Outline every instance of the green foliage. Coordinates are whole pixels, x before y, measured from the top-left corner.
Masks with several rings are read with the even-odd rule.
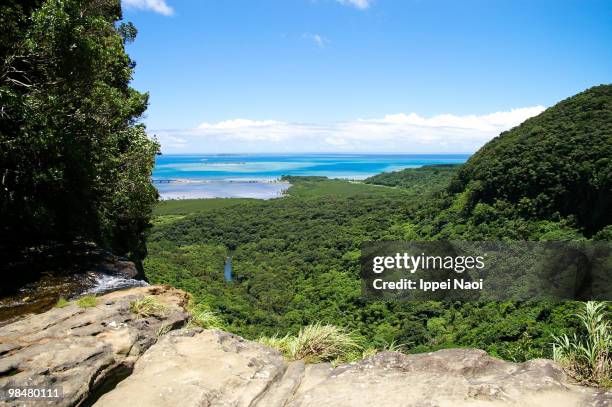
[[[360,242],[367,240],[423,238],[418,217],[423,203],[416,199],[405,199],[405,195],[392,188],[372,187],[389,193],[368,196],[355,189],[353,195],[320,195],[316,180],[302,184],[302,196],[263,201],[235,202],[213,210],[171,217],[168,221],[156,222],[149,236],[149,256],[145,261],[145,272],[152,283],[170,284],[191,292],[196,303],[206,304],[222,318],[226,329],[248,338],[295,336],[303,326],[319,323],[345,327],[363,338],[363,349],[384,349],[391,343],[401,343],[406,351],[415,352],[462,346],[482,348],[496,356],[514,360],[523,360],[535,356],[550,356],[549,337],[556,328],[571,330],[573,326],[570,315],[577,310],[576,303],[503,303],[371,302],[362,299],[359,272]],[[225,258],[232,253],[234,281],[224,282],[223,269]],[[317,192],[309,194],[307,184]]]
[[[459,168],[446,189],[420,202],[420,207],[413,217],[418,235],[426,239],[459,240],[532,240],[539,241],[562,240],[611,240],[612,170],[612,85],[600,85],[567,99],[489,142]]]
[[[358,181],[349,181],[337,179],[329,179],[324,177],[283,176],[281,180],[290,182],[292,185],[287,192],[291,197],[300,198],[308,198],[329,196],[338,197],[344,197],[348,196],[355,197],[378,196],[382,195],[389,196],[397,196],[406,195],[405,191],[397,191],[387,188],[382,188],[379,186],[366,184]]]
[[[158,195],[149,180],[158,144],[147,137],[143,126],[135,122],[147,108],[148,95],[140,93],[129,87],[134,65],[124,50],[125,41],[133,40],[135,29],[130,25],[114,25],[121,17],[120,1],[116,0],[93,1],[63,0],[5,2],[0,8],[2,35],[0,78],[0,101],[2,108],[0,119],[0,216],[3,220],[0,230],[0,245],[8,252],[51,242],[71,243],[76,240],[93,241],[120,254],[140,258],[145,254],[143,233]]]
[[[563,218],[572,219],[576,228],[591,236],[612,223],[612,123],[612,85],[601,85],[564,100],[541,114],[529,119],[519,126],[502,134],[488,143],[470,158],[459,170],[458,175],[451,184],[450,192],[471,191],[471,198],[467,210],[472,211],[478,203],[491,205],[502,217],[558,221]]]
[[[191,315],[190,324],[192,325],[201,327],[207,329],[224,329],[224,324],[221,318],[217,314],[212,311],[204,304],[200,303],[200,304],[190,306],[189,311]]]
[[[145,296],[130,303],[130,311],[140,316],[145,318],[152,317],[156,317],[160,318],[166,315],[168,310],[168,307],[153,296]]]
[[[94,295],[86,295],[77,299],[76,304],[81,308],[88,308],[95,307],[97,304],[97,297]]]
[[[612,225],[607,225],[607,226],[603,228],[593,236],[593,240],[604,241],[612,241]]]
[[[70,302],[65,299],[66,298],[60,297],[54,306],[56,308],[62,308],[67,306],[70,305]]]
[[[416,168],[410,168],[399,171],[378,174],[363,181],[368,184],[374,184],[402,188],[415,195],[423,195],[443,189],[448,185],[452,177],[459,170],[459,165],[453,164],[440,164],[436,165],[428,165]]]
[[[394,192],[389,196],[315,196],[300,198],[290,197],[266,201],[241,202],[211,211],[197,213],[154,226],[148,238],[149,255],[144,264],[146,273],[151,282],[170,284],[193,293],[195,302],[207,304],[221,315],[230,330],[250,338],[256,338],[262,334],[297,332],[302,326],[319,321],[360,329],[358,320],[350,313],[360,308],[360,287],[358,279],[359,244],[363,240],[381,238],[391,226],[407,216],[410,203]],[[226,283],[223,277],[224,262],[232,250],[234,282]]]
[[[161,201],[154,207],[153,214],[157,216],[170,215],[182,215],[200,212],[220,209],[241,203],[246,204],[250,202],[256,202],[256,200],[248,198],[213,198],[209,199],[195,199],[173,200],[167,200]]]
[[[563,364],[568,373],[580,381],[605,386],[612,386],[612,331],[606,303],[590,301],[585,304],[577,315],[585,331],[584,336],[578,337],[575,332],[571,337],[565,334],[559,336],[553,335],[553,356],[555,360]]]
[[[295,337],[290,337],[288,334],[284,336],[280,336],[276,334],[272,336],[262,336],[257,339],[257,341],[267,346],[277,350],[281,353],[287,358],[291,359],[291,343]]]
[[[509,343],[499,354],[504,358],[516,362],[524,362],[531,359],[544,357],[544,354],[541,349],[537,348],[534,344],[533,338],[526,332],[523,332],[519,339],[514,342]]]

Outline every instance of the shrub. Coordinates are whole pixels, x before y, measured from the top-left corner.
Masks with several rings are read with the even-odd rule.
[[[544,357],[544,352],[536,347],[532,337],[528,332],[523,332],[523,334],[516,340],[512,342],[500,343],[500,348],[497,353],[504,359],[513,361],[514,362],[524,362],[528,360]]]
[[[97,299],[95,295],[86,295],[81,297],[76,301],[77,305],[81,308],[86,308],[95,307],[97,304]]]
[[[562,364],[570,375],[583,383],[603,386],[607,387],[612,385],[612,336],[610,323],[606,308],[608,303],[602,302],[589,301],[577,315],[586,330],[586,334],[580,337],[575,334],[571,337],[567,335],[557,336],[553,335],[553,359]]]
[[[224,324],[222,320],[217,314],[212,311],[205,304],[201,303],[189,307],[189,311],[191,315],[191,319],[189,324],[193,326],[198,326],[207,329],[220,329],[224,327]]]
[[[155,297],[151,296],[146,296],[141,298],[130,303],[130,311],[131,311],[143,317],[162,317],[166,315],[167,311],[167,306],[159,302]]]
[[[292,360],[302,360],[307,363],[328,362],[340,363],[353,360],[360,359],[362,355],[362,348],[358,341],[352,333],[345,329],[330,325],[324,325],[317,323],[302,328],[296,336],[273,337],[269,338],[263,337],[258,340],[260,342],[277,349],[287,357]]]
[[[261,336],[258,340],[258,342],[275,349],[282,353],[286,357],[292,359],[290,350],[291,348],[291,341],[295,338],[288,335],[281,337],[277,335],[271,336],[273,337]]]

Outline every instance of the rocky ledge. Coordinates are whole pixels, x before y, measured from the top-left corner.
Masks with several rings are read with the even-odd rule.
[[[188,297],[184,292],[166,287],[155,286],[131,289],[100,296],[97,307],[81,309],[74,305],[31,316],[0,328],[0,387],[53,385],[63,387],[64,399],[48,404],[64,406],[92,405],[99,406],[170,406],[248,406],[252,407],[299,406],[410,406],[415,407],[454,406],[589,406],[612,406],[612,392],[574,385],[554,362],[542,359],[521,363],[510,363],[490,357],[484,351],[469,349],[450,349],[425,354],[409,355],[393,352],[380,353],[360,362],[334,367],[327,364],[304,365],[301,361],[288,362],[275,350],[226,332],[196,328],[181,328],[189,318],[185,308]],[[139,317],[130,311],[130,302],[150,294],[170,308],[162,317]],[[43,405],[41,401],[27,403],[4,399],[5,405]]]
[[[49,405],[71,406],[90,404],[100,394],[130,373],[136,360],[158,339],[158,332],[184,326],[189,316],[185,309],[189,297],[185,292],[168,287],[150,286],[114,292],[98,297],[97,305],[83,309],[75,303],[39,314],[32,314],[0,328],[0,390],[12,387],[24,387],[59,386],[63,388],[63,399]],[[144,318],[132,312],[129,305],[134,301],[148,295],[154,296],[166,306],[167,311],[163,318],[153,316]],[[11,400],[0,400],[0,405],[29,405]],[[39,401],[29,404],[38,405],[44,404]]]

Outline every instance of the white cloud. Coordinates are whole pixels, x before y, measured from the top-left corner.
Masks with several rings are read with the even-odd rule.
[[[544,106],[535,106],[482,115],[465,115],[443,114],[425,118],[415,113],[406,114],[402,113],[386,115],[382,118],[360,119],[344,122],[315,124],[311,123],[293,123],[274,120],[260,120],[238,119],[223,121],[215,123],[203,123],[193,129],[152,131],[158,136],[163,152],[199,152],[203,153],[258,152],[391,152],[414,153],[449,153],[472,152],[500,133],[513,127],[544,110]]]
[[[372,1],[373,0],[335,0],[339,3],[345,5],[349,5],[355,7],[359,9],[365,9],[369,7]]]
[[[177,150],[181,150],[187,147],[187,140],[183,138],[174,136],[170,134],[164,134],[163,139],[163,147],[169,149]]]
[[[319,48],[324,48],[326,44],[328,44],[330,41],[324,37],[318,34],[315,34],[305,33],[301,36],[304,38],[310,40],[316,44]]]
[[[144,10],[150,10],[166,16],[173,15],[174,11],[166,2],[166,0],[122,0],[123,5],[127,8],[132,8]]]

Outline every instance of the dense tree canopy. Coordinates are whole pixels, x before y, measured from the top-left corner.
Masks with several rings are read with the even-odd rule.
[[[445,188],[451,179],[459,169],[460,165],[454,164],[440,164],[436,165],[428,165],[416,168],[408,168],[403,170],[378,174],[368,178],[364,181],[365,183],[395,187],[399,187],[413,193],[422,195]]]
[[[360,242],[368,240],[411,240],[420,239],[416,216],[422,200],[434,199],[427,195],[418,196],[402,189],[312,178],[293,177],[288,197],[267,201],[230,199],[161,202],[148,243],[149,255],[145,261],[145,271],[151,282],[169,284],[190,291],[197,302],[205,304],[221,316],[228,330],[253,339],[263,335],[295,333],[304,325],[320,322],[346,327],[359,334],[368,345],[382,347],[394,341],[406,345],[407,350],[415,352],[455,346],[470,346],[485,349],[497,356],[515,360],[548,355],[551,332],[565,332],[578,324],[569,317],[576,309],[575,303],[463,303],[372,301],[362,298],[359,270]],[[232,256],[234,281],[224,282],[224,262],[227,256]]]
[[[435,199],[422,200],[415,218],[418,236],[429,239],[482,240],[579,240],[590,238],[597,240],[612,240],[612,112],[612,85],[601,85],[564,100],[541,114],[502,134],[485,145],[457,170],[448,187],[438,193]]]
[[[0,6],[1,62],[0,70],[0,245],[7,251],[44,244],[89,241],[112,249],[117,253],[140,257],[144,250],[143,233],[157,195],[149,180],[158,144],[147,137],[143,126],[136,122],[147,106],[148,95],[136,91],[129,86],[135,64],[125,52],[125,43],[134,39],[136,29],[130,24],[121,24],[120,0],[48,0],[44,1],[7,1]]]
[[[529,119],[519,126],[498,136],[474,154],[460,170],[450,189],[454,193],[462,193],[467,203],[466,212],[482,212],[494,207],[512,206],[517,216],[532,220],[569,218],[587,237],[597,233],[612,222],[612,85],[601,85],[564,100],[537,116]]]

